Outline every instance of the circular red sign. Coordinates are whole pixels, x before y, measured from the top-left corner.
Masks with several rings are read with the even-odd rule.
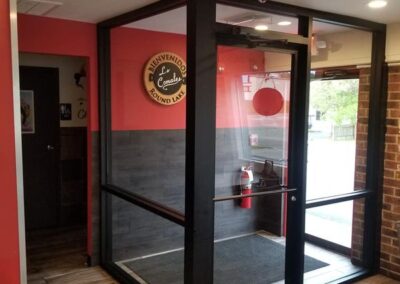
[[[272,88],[260,88],[255,94],[253,98],[253,107],[257,113],[265,116],[269,116],[277,114],[282,109],[283,105],[283,97],[281,93],[277,90]]]

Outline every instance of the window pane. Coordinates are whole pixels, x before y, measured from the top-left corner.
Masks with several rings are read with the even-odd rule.
[[[186,92],[186,6],[176,9],[111,30],[111,102],[112,106],[111,161],[111,171],[108,182],[124,189],[183,212],[184,208],[185,172]],[[175,29],[173,24],[179,24],[180,29]]]
[[[184,259],[184,229],[183,227],[138,207],[117,197],[112,197],[112,261],[127,272],[137,280],[157,284],[183,283]]]
[[[306,234],[313,235],[309,242],[305,244],[305,255],[318,257],[318,259],[329,264],[319,271],[305,273],[305,283],[324,283],[335,280],[358,271],[362,270],[363,253],[362,255],[363,245],[364,207],[364,198],[352,201],[344,202],[319,207],[306,210]]]
[[[357,190],[365,190],[366,149],[367,149],[370,70],[368,66],[371,62],[372,37],[370,33],[340,26],[313,21],[313,27],[312,60],[311,65],[313,69],[311,76],[309,106],[308,158],[307,173],[307,200],[341,194]]]

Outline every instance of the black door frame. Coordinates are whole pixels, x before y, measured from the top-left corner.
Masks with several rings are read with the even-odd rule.
[[[357,18],[319,11],[271,1],[266,2],[254,0],[166,0],[157,2],[99,23],[97,28],[98,34],[101,159],[101,260],[103,266],[123,283],[137,283],[112,262],[111,196],[117,196],[169,220],[185,227],[185,283],[212,283],[214,226],[214,198],[215,156],[210,154],[215,152],[216,41],[218,28],[215,23],[216,3],[239,7],[248,9],[297,17],[299,21],[298,35],[283,35],[271,32],[267,33],[274,39],[287,39],[291,47],[295,46],[298,54],[294,63],[296,78],[294,83],[297,94],[292,103],[291,114],[293,123],[290,127],[289,153],[292,153],[289,165],[289,185],[295,185],[299,190],[290,196],[296,198],[296,207],[290,201],[288,206],[294,206],[289,210],[288,221],[288,235],[297,236],[297,241],[288,243],[287,250],[297,257],[286,258],[286,283],[301,283],[303,278],[304,254],[304,227],[305,209],[365,197],[364,247],[363,251],[366,270],[356,275],[352,275],[351,279],[364,277],[377,271],[379,267],[379,245],[380,235],[377,229],[380,225],[381,193],[385,128],[387,79],[384,59],[385,49],[386,25]],[[188,65],[187,106],[186,157],[185,214],[153,201],[131,193],[110,183],[111,170],[110,163],[111,136],[110,29],[177,8],[187,4],[187,59]],[[310,65],[310,51],[313,20],[346,26],[370,32],[373,36],[368,130],[367,171],[366,189],[339,196],[325,198],[306,203],[305,198],[306,157],[307,151],[308,96]],[[201,72],[206,65],[208,72]]]

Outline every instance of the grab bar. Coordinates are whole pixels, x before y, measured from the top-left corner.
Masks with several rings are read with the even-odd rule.
[[[285,189],[277,190],[272,190],[247,194],[234,195],[228,196],[222,196],[213,198],[214,202],[224,201],[228,200],[239,199],[249,197],[255,197],[273,194],[280,194],[288,192],[292,192],[298,190],[295,188],[290,188]]]

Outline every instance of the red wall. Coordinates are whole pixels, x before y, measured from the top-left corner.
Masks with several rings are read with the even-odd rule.
[[[113,120],[112,125],[114,130],[155,129],[180,129],[185,128],[185,100],[173,106],[163,106],[156,103],[147,96],[143,87],[142,72],[146,61],[157,52],[166,51],[172,51],[186,59],[186,37],[181,35],[169,34],[122,28],[112,31],[112,102]],[[92,187],[91,183],[92,161],[91,153],[92,137],[91,132],[98,130],[98,110],[96,26],[93,24],[25,15],[18,15],[18,30],[19,48],[21,52],[58,55],[79,56],[88,58],[88,108],[89,114],[88,131],[88,254],[92,253],[91,219],[92,205],[91,201]],[[246,49],[236,49],[221,47],[219,51],[219,64],[224,66],[226,73],[218,76],[218,94],[217,104],[219,105],[217,123],[217,127],[235,127],[239,124],[233,119],[232,110],[234,103],[230,98],[232,90],[232,77],[240,80],[240,74],[254,72],[251,67],[255,64],[263,70],[264,62],[264,56],[262,52]],[[221,81],[222,77],[226,79]]]
[[[92,255],[92,186],[91,182],[92,178],[92,131],[98,131],[98,106],[97,73],[97,48],[96,25],[80,22],[54,19],[42,17],[18,14],[18,29],[19,51],[24,52],[58,55],[79,56],[87,58],[88,62],[87,71],[88,91],[88,133],[87,137],[88,151],[88,196],[88,254]]]
[[[148,59],[157,53],[165,51],[173,52],[186,59],[186,36],[182,35],[123,28],[119,28],[112,31],[111,35],[112,101],[112,130],[184,129],[185,125],[186,99],[174,105],[167,106],[159,104],[151,99],[147,94],[143,85],[143,69]],[[224,67],[224,72],[218,73],[217,92],[217,128],[242,126],[235,115],[237,108],[237,102],[232,98],[237,98],[234,93],[237,89],[237,83],[241,78],[242,74],[254,73],[253,65],[257,65],[259,71],[264,71],[264,53],[256,50],[227,47],[218,47],[218,65]]]
[[[112,130],[119,130],[167,129],[180,129],[185,128],[185,120],[186,100],[184,99],[179,103],[173,105],[167,106],[159,104],[154,101],[147,95],[143,85],[143,69],[147,61],[155,54],[164,51],[176,53],[186,61],[186,37],[182,35],[153,32],[148,31],[124,28],[118,28],[113,30],[111,34],[112,98]]]
[[[10,284],[19,283],[20,279],[19,247],[18,220],[17,193],[16,175],[14,123],[13,110],[12,75],[11,50],[10,33],[10,22],[9,1],[0,1],[0,57],[2,61],[0,65],[0,131],[0,179],[1,183],[0,196],[0,283],[5,283]]]
[[[98,131],[98,119],[97,102],[98,98],[97,83],[97,50],[96,25],[92,24],[73,21],[61,20],[50,18],[18,14],[18,29],[19,51],[24,52],[59,55],[77,56],[86,57],[89,61],[87,73],[89,85],[88,86],[88,101],[90,105],[89,112],[90,110],[88,125],[91,131]]]

